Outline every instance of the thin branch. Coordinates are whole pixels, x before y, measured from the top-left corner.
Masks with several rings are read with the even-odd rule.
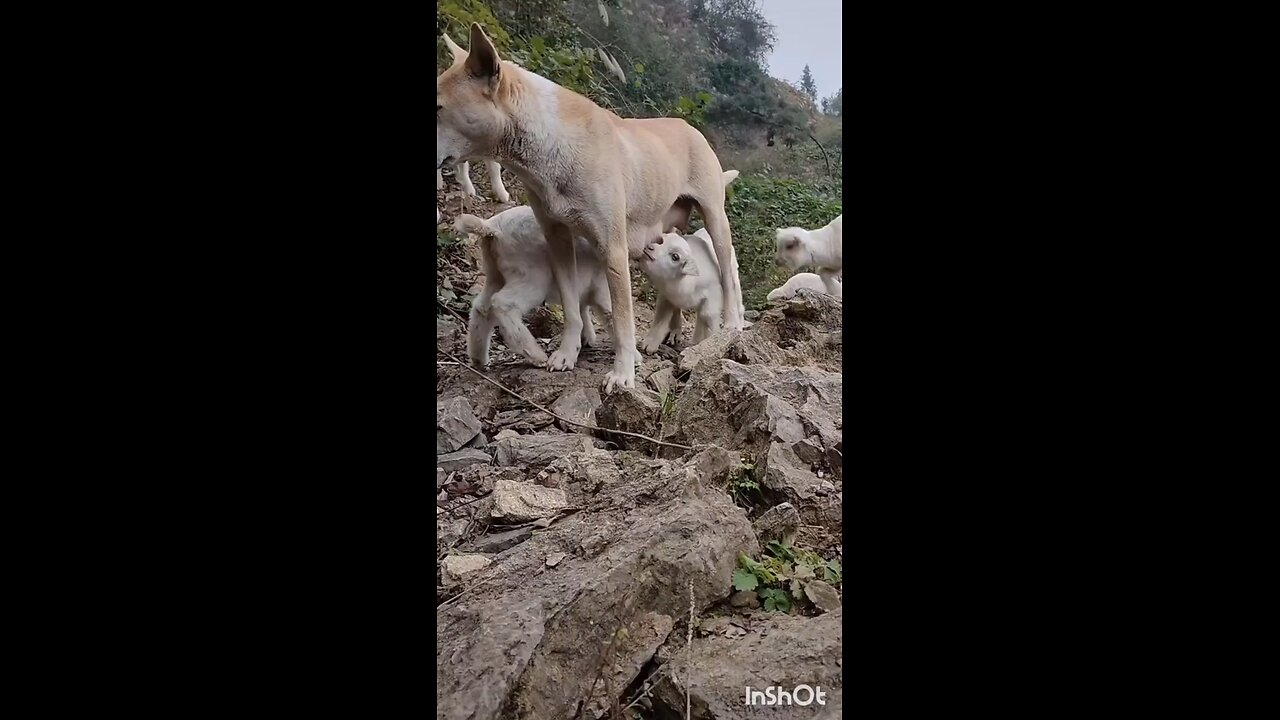
[[[642,434],[625,431],[597,427],[565,418],[534,402],[480,372],[468,364],[464,364],[455,356],[442,348],[438,348],[438,352],[459,363],[462,367],[500,389],[557,419],[568,424],[594,431],[598,431],[638,438],[658,445],[685,450],[694,450],[689,446],[664,442]]]
[[[436,300],[439,306],[442,307],[454,315],[458,320],[462,322],[464,329],[467,325],[467,320],[461,316],[458,312],[445,303],[437,296]]]

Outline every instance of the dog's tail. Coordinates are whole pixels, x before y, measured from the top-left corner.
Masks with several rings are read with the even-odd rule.
[[[722,173],[723,184],[727,187],[729,185],[739,176],[739,170],[727,170]]]

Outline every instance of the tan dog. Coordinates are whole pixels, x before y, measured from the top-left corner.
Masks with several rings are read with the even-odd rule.
[[[550,370],[572,369],[581,347],[582,319],[575,290],[577,284],[573,236],[584,238],[604,260],[613,314],[614,364],[604,381],[606,394],[616,387],[635,387],[635,366],[642,358],[636,347],[628,258],[638,258],[649,242],[661,236],[669,212],[683,197],[699,209],[711,237],[724,289],[725,326],[742,328],[741,284],[733,268],[731,231],[724,210],[724,189],[721,165],[703,135],[680,119],[623,119],[579,95],[501,58],[478,24],[472,23],[469,54],[446,37],[455,63],[437,79],[437,169],[452,160],[474,157],[498,159],[523,181],[532,207],[554,255],[555,281],[563,302],[565,322],[560,346],[547,362]]]

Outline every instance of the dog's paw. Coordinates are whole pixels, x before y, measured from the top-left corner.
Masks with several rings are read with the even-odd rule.
[[[546,364],[548,370],[553,372],[558,371],[567,371],[575,368],[578,353],[575,351],[569,351],[562,348],[553,352]]]
[[[604,381],[604,391],[606,395],[611,394],[615,388],[635,388],[635,375],[634,366],[627,362],[624,369],[615,368],[608,373]]]
[[[539,347],[533,344],[529,349],[526,355],[530,362],[537,367],[546,367],[549,361],[546,353]]]
[[[663,338],[663,344],[667,344],[674,348],[679,348],[680,336],[678,333],[670,332]]]

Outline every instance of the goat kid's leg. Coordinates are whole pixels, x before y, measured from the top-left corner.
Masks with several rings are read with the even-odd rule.
[[[488,367],[492,333],[497,324],[496,316],[492,313],[482,311],[479,302],[473,304],[469,317],[467,343],[468,355],[473,366],[480,368]]]
[[[677,349],[682,344],[683,316],[683,310],[676,308],[672,314],[667,335],[663,342]]]
[[[638,347],[642,352],[651,354],[657,352],[670,326],[671,320],[670,314],[680,312],[663,296],[659,295],[656,302],[653,321],[649,331]]]
[[[582,332],[581,334],[583,347],[592,347],[596,345],[597,339],[593,324],[591,311],[589,305],[589,294],[584,293],[580,301],[580,312],[582,319]]]
[[[436,189],[439,190],[443,189],[445,186],[441,169],[437,169],[436,178]]]
[[[498,327],[506,344],[512,349],[525,355],[537,366],[545,366],[548,360],[545,352],[523,322],[523,316],[539,301],[521,292],[520,286],[508,284],[491,297],[489,314]]]

